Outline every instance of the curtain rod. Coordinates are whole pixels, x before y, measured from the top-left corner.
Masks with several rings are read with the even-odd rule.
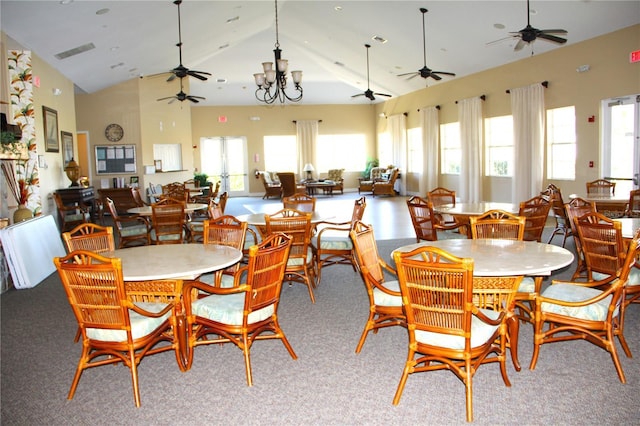
[[[297,122],[297,120],[292,120],[292,121],[295,125]],[[320,119],[321,120],[316,120],[320,123],[321,123],[324,121]]]
[[[438,110],[440,110],[440,105],[435,105],[435,108]],[[417,111],[420,112],[420,110],[418,107]]]
[[[547,88],[549,83],[548,81],[544,81],[540,83],[542,84],[541,85],[546,88]],[[508,93],[509,95],[510,91],[508,88],[506,91],[507,95]]]
[[[486,95],[480,95],[479,98],[484,101],[486,100]],[[458,102],[456,99],[455,103],[457,104]]]
[[[402,115],[404,115],[406,117],[410,114],[407,112],[403,112]],[[384,114],[383,112],[384,116],[385,119],[389,117],[385,112]]]

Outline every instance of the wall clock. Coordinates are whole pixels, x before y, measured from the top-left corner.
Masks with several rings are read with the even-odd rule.
[[[123,137],[124,134],[123,129],[120,125],[116,124],[110,124],[106,127],[105,132],[105,136],[108,140],[112,142],[116,142],[120,141]]]

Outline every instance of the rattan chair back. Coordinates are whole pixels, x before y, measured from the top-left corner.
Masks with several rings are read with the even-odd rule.
[[[514,215],[508,212],[500,210],[490,210],[478,216],[473,216],[469,218],[472,239],[498,239],[523,240],[526,223],[526,219],[521,216]]]

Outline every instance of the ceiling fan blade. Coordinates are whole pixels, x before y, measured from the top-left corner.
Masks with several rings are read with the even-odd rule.
[[[393,96],[389,94],[379,93],[378,94],[377,92],[373,94],[375,95],[387,97],[391,97]]]
[[[516,44],[514,48],[514,51],[518,51],[522,50],[522,49],[527,43],[520,39]]]
[[[411,75],[415,75],[418,73],[414,72],[407,72],[409,73],[405,73],[397,75],[399,77],[401,77]]]
[[[544,39],[553,42],[560,44],[563,44],[567,42],[567,40],[556,36],[544,33],[538,34],[538,38]]]
[[[414,73],[408,73],[413,75],[411,75],[411,76],[406,79],[407,81],[411,80],[420,75],[419,71]],[[407,75],[409,74],[404,74]]]
[[[198,79],[202,81],[205,81],[209,78],[205,76],[207,75],[211,76],[211,73],[200,71],[189,70],[187,73],[188,75]]]
[[[175,96],[168,96],[170,97],[165,97],[157,99],[157,101],[162,101],[170,99],[175,99]]]
[[[167,79],[166,81],[169,82],[173,81],[176,77],[176,75],[172,73]]]
[[[513,37],[517,37],[519,35],[519,33],[515,33],[518,34],[518,35],[512,35],[495,40],[485,43],[486,47],[487,46],[499,43],[507,40],[511,40]]]
[[[185,99],[187,99],[194,103],[199,103],[199,101],[196,97],[192,96],[187,96],[187,98]]]
[[[366,95],[363,93],[358,93],[360,94],[353,95],[350,97],[354,98]]]
[[[545,30],[541,30],[540,33],[547,34],[566,34],[568,33],[567,30],[561,29],[543,29]]]
[[[432,71],[432,74],[439,74],[453,76],[457,75],[455,73],[439,71]]]
[[[435,80],[438,81],[442,79],[443,78],[433,72],[432,72],[426,77],[431,77]]]

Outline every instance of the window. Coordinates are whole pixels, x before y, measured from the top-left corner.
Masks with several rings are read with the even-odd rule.
[[[547,179],[575,179],[576,141],[575,118],[575,106],[558,108],[547,110]]]
[[[490,176],[509,177],[513,176],[514,160],[513,129],[513,119],[511,115],[507,116],[494,117],[485,119],[485,156],[486,160],[485,169],[485,175]]]
[[[385,132],[378,134],[378,153],[379,165],[383,167],[393,164],[393,151],[392,142],[390,134]]]
[[[263,140],[264,150],[265,169],[269,171],[288,171],[297,172],[297,154],[296,135],[288,135],[286,136],[265,136]]]
[[[423,157],[422,134],[422,128],[413,128],[408,130],[407,134],[408,142],[408,159],[407,172],[423,174]]]
[[[442,174],[452,174],[459,175],[461,167],[461,148],[460,127],[458,122],[454,122],[440,125],[441,149],[441,166]]]
[[[317,173],[325,172],[331,169],[345,169],[345,171],[362,171],[366,163],[366,139],[364,134],[344,134],[340,135],[318,135],[317,139],[316,156],[316,160],[317,164],[314,165]]]

